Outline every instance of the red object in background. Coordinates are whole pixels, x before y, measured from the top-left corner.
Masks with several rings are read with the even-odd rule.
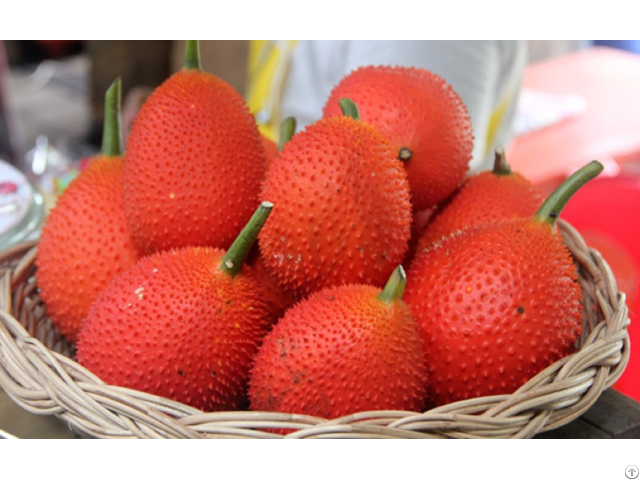
[[[33,42],[37,43],[46,56],[53,59],[60,58],[70,53],[81,41],[75,40],[36,40]]]
[[[586,109],[583,113],[554,125],[517,137],[507,151],[507,157],[512,169],[524,175],[534,183],[561,180],[591,160],[597,159],[605,165],[605,173],[614,174],[619,170],[616,162],[620,164],[627,160],[640,158],[640,55],[609,48],[593,48],[528,66],[523,78],[523,87],[553,94],[578,94],[586,100]]]
[[[1,182],[0,185],[0,196],[2,195],[11,194],[15,193],[18,189],[18,187],[15,183],[11,182]]]
[[[640,175],[623,175],[612,178],[599,178],[591,181],[577,192],[564,209],[561,216],[579,230],[588,245],[598,251],[609,265],[616,279],[618,290],[626,293],[631,323],[628,329],[631,340],[631,356],[625,372],[614,386],[616,390],[640,401],[640,383],[638,379],[640,368],[640,327],[637,323],[640,318],[640,221],[638,215],[640,211]]]

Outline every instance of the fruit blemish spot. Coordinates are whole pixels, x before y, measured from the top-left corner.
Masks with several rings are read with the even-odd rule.
[[[143,296],[144,288],[143,286],[139,286],[134,292],[134,294],[139,298],[137,299],[142,300]]]

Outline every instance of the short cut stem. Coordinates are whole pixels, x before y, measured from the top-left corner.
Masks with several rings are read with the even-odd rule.
[[[358,108],[356,104],[351,100],[347,98],[343,98],[339,100],[339,105],[344,116],[347,116],[355,120],[360,120],[360,116]]]
[[[296,121],[294,117],[288,117],[282,122],[281,127],[279,145],[279,151],[283,150],[285,144],[294,136],[296,128]]]
[[[199,47],[199,42],[196,40],[186,40],[184,68],[190,70],[194,69],[197,70],[201,70],[200,56]]]
[[[407,279],[406,274],[402,266],[400,264],[394,271],[388,281],[383,290],[378,297],[382,301],[386,303],[391,303],[396,300],[401,300],[406,284]]]
[[[124,152],[123,145],[123,140],[121,124],[121,80],[119,76],[107,90],[105,96],[105,106],[103,132],[101,151],[101,156],[115,157],[122,156]]]
[[[511,175],[512,171],[506,160],[505,152],[502,147],[497,147],[495,153],[495,158],[493,172],[495,175],[502,176]]]
[[[260,232],[273,208],[273,204],[268,202],[262,202],[261,204],[223,257],[219,268],[229,274],[232,278],[241,272],[242,268],[247,257]]]

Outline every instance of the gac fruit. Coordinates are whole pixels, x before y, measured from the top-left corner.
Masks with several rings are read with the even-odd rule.
[[[262,289],[250,269],[243,265],[248,251],[269,214],[272,205],[263,204],[227,252],[209,247],[188,247],[158,253],[144,258],[117,277],[93,305],[81,331],[77,354],[80,363],[107,383],[134,389],[175,400],[205,411],[236,410],[246,407],[246,390],[251,363],[261,341],[268,331],[271,321],[269,309],[262,297]]]
[[[540,207],[534,215],[523,219],[511,219],[470,228],[448,238],[423,252],[419,252],[411,266],[405,297],[418,324],[429,375],[429,398],[437,405],[480,396],[512,393],[543,369],[575,350],[576,342],[581,333],[583,312],[582,295],[575,264],[555,225],[555,220],[570,196],[582,185],[602,170],[600,163],[592,162],[565,181]]]
[[[408,245],[411,223],[411,207],[409,187],[403,166],[396,158],[388,141],[372,126],[349,116],[325,118],[308,127],[288,141],[267,173],[262,192],[262,199],[276,204],[272,216],[259,238],[259,247],[265,263],[281,285],[297,298],[322,288],[349,283],[363,283],[381,287],[393,270],[401,261]]]
[[[399,410],[420,411],[425,403],[426,369],[417,330],[409,308],[401,299],[405,278],[400,266],[394,273],[384,290],[365,285],[347,285],[325,289],[300,302],[287,312],[265,339],[256,357],[251,375],[249,393],[252,410],[287,412],[333,418],[361,411],[380,410]]]
[[[404,67],[369,66],[359,68],[343,78],[333,90],[324,108],[324,117],[340,115],[339,100],[348,97],[358,105],[362,119],[378,128],[390,141],[397,158],[403,161],[407,171],[415,210],[420,211],[434,206],[450,196],[462,181],[469,167],[473,148],[473,136],[471,120],[466,108],[459,96],[443,78],[425,69]]]
[[[523,218],[533,215],[543,200],[542,194],[530,181],[520,174],[512,171],[507,163],[502,149],[497,150],[493,170],[481,172],[466,178],[459,190],[445,205],[436,212],[418,243],[418,250],[424,250],[442,238],[470,227],[496,221],[512,218]]]
[[[208,246],[227,249],[249,219],[258,201],[260,184],[264,176],[265,159],[261,140],[254,117],[250,113],[241,96],[228,84],[215,76],[200,70],[196,43],[188,40],[185,68],[174,74],[152,93],[142,107],[132,127],[128,142],[125,166],[125,210],[132,234],[141,249],[147,253],[187,246]]]

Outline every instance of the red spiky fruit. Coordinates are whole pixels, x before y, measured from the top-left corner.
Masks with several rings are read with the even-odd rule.
[[[139,390],[172,399],[206,411],[240,409],[246,405],[246,388],[252,359],[270,324],[270,315],[259,284],[249,268],[242,265],[251,242],[239,238],[227,252],[209,247],[190,247],[158,253],[144,258],[114,280],[92,307],[81,332],[77,354],[79,362],[107,383]],[[252,219],[254,230],[257,224],[254,220],[259,214],[262,224],[267,217],[260,209]]]
[[[76,342],[83,321],[91,305],[114,277],[137,261],[140,255],[127,227],[122,199],[124,180],[124,161],[120,155],[121,143],[119,139],[112,142],[111,134],[119,138],[119,124],[120,82],[116,81],[108,91],[105,112],[105,138],[103,142],[103,154],[90,159],[87,166],[62,194],[46,220],[38,247],[36,262],[38,269],[36,274],[41,297],[47,308],[47,314],[61,334],[72,342]]]
[[[276,204],[270,222],[261,233],[259,246],[265,263],[281,284],[296,296],[302,296],[325,287],[351,283],[364,283],[381,287],[405,254],[410,234],[411,218],[411,203],[406,173],[385,138],[373,126],[349,117],[331,117],[313,124],[287,142],[268,172],[263,187],[262,198]]]
[[[378,410],[400,410],[421,411],[425,401],[425,364],[416,327],[409,309],[400,299],[402,291],[388,294],[394,288],[385,287],[386,298],[379,288],[363,285],[349,285],[324,289],[297,304],[287,312],[265,339],[256,357],[251,375],[249,391],[252,410],[279,411],[333,418],[361,411]]]
[[[542,193],[527,179],[519,173],[511,171],[504,158],[504,153],[501,149],[496,152],[496,159],[494,169],[467,177],[454,197],[435,214],[418,243],[418,250],[424,250],[442,238],[463,229],[495,221],[512,218],[523,218],[533,215],[543,200]]]
[[[411,307],[421,332],[430,379],[429,397],[438,405],[480,396],[511,393],[544,368],[572,351],[581,327],[582,311],[580,303],[581,295],[574,263],[556,235],[550,235],[548,225],[531,225],[530,219],[517,219],[473,228],[445,240],[438,246],[417,255],[409,271],[409,281],[405,298]]]
[[[146,253],[186,246],[209,246],[227,248],[249,219],[258,200],[259,188],[264,175],[264,152],[256,123],[240,94],[224,81],[187,63],[190,67],[177,72],[156,89],[143,105],[132,127],[127,146],[124,196],[127,219],[136,242]]]
[[[419,68],[376,66],[367,66],[355,70],[342,79],[332,92],[324,110],[324,117],[340,115],[339,100],[348,97],[358,105],[363,120],[376,126],[390,141],[397,157],[404,161],[410,183],[413,203],[416,210],[424,210],[437,204],[450,196],[463,179],[472,156],[473,142],[472,124],[466,108],[459,96],[443,78],[429,71]]]
[[[250,263],[251,270],[263,289],[263,297],[269,306],[274,324],[283,315],[286,310],[295,304],[296,298],[294,297],[279,285],[273,275],[264,263],[262,256],[258,255],[256,259]]]
[[[600,172],[603,167],[595,162],[580,170],[548,198],[533,217],[505,220],[474,227],[449,237],[428,250],[418,253],[410,269],[405,298],[417,322],[429,371],[429,398],[437,405],[480,396],[512,393],[532,377],[559,359],[574,351],[582,326],[582,291],[577,279],[576,267],[554,224],[557,215],[568,198],[580,185]]]
[[[46,221],[39,244],[36,262],[38,270],[36,275],[42,299],[46,306],[48,315],[62,335],[72,342],[76,342],[81,325],[91,305],[114,277],[138,260],[139,252],[128,230],[122,203],[124,164],[122,158],[101,157],[92,159],[87,169],[80,174],[63,193]]]

